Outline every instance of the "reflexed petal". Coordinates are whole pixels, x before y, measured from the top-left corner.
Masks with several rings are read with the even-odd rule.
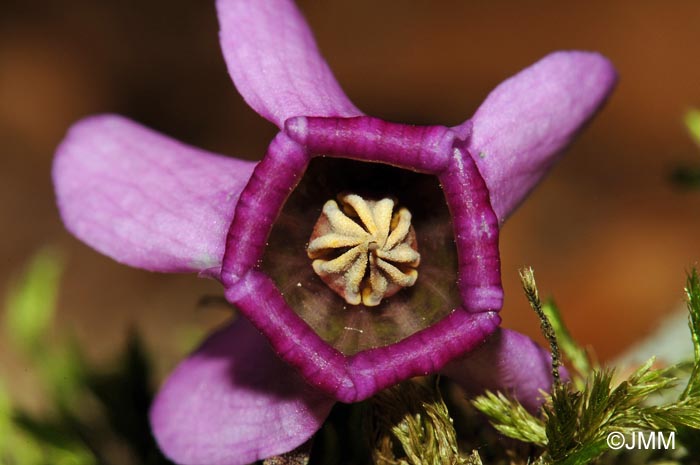
[[[357,116],[362,114],[348,99],[338,84],[326,62],[320,54],[312,34],[304,18],[291,0],[216,0],[220,26],[220,41],[229,72],[238,90],[249,105],[258,113],[281,128],[287,118],[295,116]]]
[[[256,164],[212,154],[175,141],[124,118],[112,115],[103,115],[85,119],[73,126],[57,151],[53,168],[53,177],[59,208],[66,227],[76,236],[101,252],[123,263],[148,270],[173,272],[202,271],[218,276],[227,231],[239,195]]]
[[[553,164],[557,155],[600,107],[613,88],[616,80],[615,70],[607,59],[596,53],[572,51],[553,53],[499,85],[486,99],[471,119],[455,129],[464,137],[468,137],[466,147],[474,158],[490,191],[492,205],[501,223],[513,211]]]
[[[211,336],[197,351],[180,364],[170,376],[156,398],[150,413],[152,428],[160,447],[168,457],[177,463],[185,465],[233,465],[250,463],[260,459],[290,451],[306,441],[319,429],[335,402],[306,384],[294,370],[274,354],[266,340],[244,319],[240,319]]]
[[[479,394],[486,390],[494,391],[499,390],[512,395],[531,411],[536,411],[542,403],[542,397],[540,390],[549,391],[553,380],[551,372],[551,356],[548,352],[526,336],[511,330],[499,329],[481,346],[460,360],[453,361],[443,369],[443,373],[458,383],[471,395]],[[562,375],[566,377],[566,372],[562,369]]]

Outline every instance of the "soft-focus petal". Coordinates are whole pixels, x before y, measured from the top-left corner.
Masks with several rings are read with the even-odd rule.
[[[282,128],[286,119],[295,116],[357,116],[362,114],[348,99],[338,84],[326,62],[320,54],[308,25],[292,0],[216,0],[220,27],[220,41],[229,72],[238,90],[249,105],[262,116]]]
[[[121,117],[109,115],[86,118],[72,127],[57,151],[53,168],[53,176],[60,213],[67,228],[76,236],[96,249],[122,263],[149,270],[170,272],[203,271],[217,276],[223,255],[226,234],[238,197],[254,168],[254,163],[216,155],[185,145]]]
[[[616,73],[610,62],[598,53],[571,51],[553,53],[505,81],[492,91],[471,119],[455,129],[467,140],[466,147],[474,158],[490,190],[492,205],[501,223],[513,211],[550,168],[559,152],[568,144],[576,133],[600,107],[616,83]]]
[[[458,383],[471,395],[479,394],[486,390],[494,391],[498,390],[512,395],[531,411],[536,411],[542,403],[541,390],[549,391],[553,381],[551,370],[551,357],[549,353],[525,335],[506,329],[501,329],[496,332],[481,346],[462,359],[451,362],[443,369],[443,373]],[[562,368],[562,374],[566,377],[566,372]]]
[[[182,465],[234,465],[250,463],[260,459],[292,450],[303,443],[319,429],[335,402],[306,384],[296,372],[274,354],[266,340],[244,319],[240,319],[211,336],[200,348],[177,367],[159,393],[151,409],[151,422],[154,434],[161,448],[170,459]]]

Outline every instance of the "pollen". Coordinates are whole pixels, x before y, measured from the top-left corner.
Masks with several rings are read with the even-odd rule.
[[[405,207],[397,208],[394,199],[368,200],[358,195],[345,193],[338,196],[338,201],[329,200],[324,204],[321,216],[316,223],[307,248],[307,253],[316,274],[334,291],[352,305],[378,306],[385,297],[390,297],[402,289],[415,285],[418,275],[417,268],[420,262],[415,231],[411,223],[412,215]]]

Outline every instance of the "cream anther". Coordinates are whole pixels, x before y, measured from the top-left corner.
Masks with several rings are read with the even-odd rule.
[[[411,225],[411,214],[405,207],[395,210],[395,201],[389,198],[378,200],[367,200],[355,194],[341,194],[336,201],[330,200],[325,203],[322,213],[314,228],[307,250],[308,257],[313,259],[312,265],[314,270],[327,285],[352,305],[378,306],[383,298],[391,296],[401,289],[415,285],[418,274],[416,269],[420,261],[414,229]]]

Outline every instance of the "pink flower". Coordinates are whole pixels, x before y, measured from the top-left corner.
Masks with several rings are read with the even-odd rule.
[[[182,464],[242,464],[291,450],[317,432],[335,401],[350,402],[366,399],[382,389],[416,375],[444,372],[471,392],[486,388],[508,390],[534,411],[539,405],[539,390],[550,388],[549,355],[525,336],[498,328],[502,301],[498,249],[499,226],[549,169],[558,154],[603,103],[616,81],[611,63],[595,52],[555,52],[497,86],[472,117],[457,127],[401,125],[365,116],[346,98],[319,52],[306,23],[291,0],[217,0],[222,49],[235,85],[252,108],[281,129],[261,162],[253,163],[208,153],[170,139],[115,115],[94,116],[75,124],[57,151],[53,172],[60,212],[67,228],[90,246],[124,264],[160,272],[195,272],[220,280],[227,298],[244,316],[217,332],[175,370],[162,389],[151,411],[153,430],[165,454]],[[346,258],[328,257],[329,248],[317,253],[303,243],[322,234]],[[371,196],[338,207],[334,197],[371,188]],[[342,210],[356,225],[337,233],[332,223],[344,221]],[[412,215],[400,214],[394,202],[414,208]],[[384,197],[384,211],[375,205]]]

